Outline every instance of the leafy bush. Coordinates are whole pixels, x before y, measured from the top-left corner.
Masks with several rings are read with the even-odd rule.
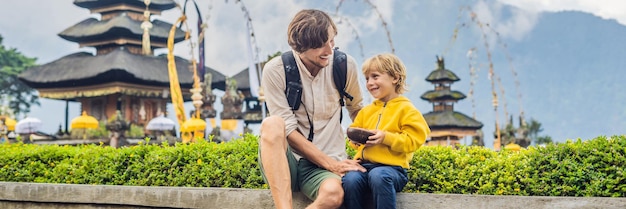
[[[403,192],[541,196],[581,196],[626,197],[626,136],[601,137],[585,141],[579,140],[558,144],[551,144],[544,147],[532,147],[516,152],[505,151],[497,152],[483,147],[465,146],[458,148],[434,146],[422,147],[415,154],[409,170],[409,182]],[[76,146],[38,145],[17,143],[0,145],[0,181],[51,183],[153,186],[212,187],[257,188],[268,188],[262,179],[257,160],[258,136],[247,134],[240,139],[224,143],[218,143],[202,140],[189,144],[178,143],[177,145],[142,143],[136,146],[115,149],[104,145],[82,145]],[[353,155],[355,150],[347,149],[348,153]]]

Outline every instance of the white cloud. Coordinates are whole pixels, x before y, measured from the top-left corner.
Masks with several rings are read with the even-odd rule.
[[[543,12],[577,11],[589,13],[605,19],[611,19],[615,20],[621,24],[626,26],[626,1],[620,0],[526,0],[522,1],[516,0],[498,0],[499,2],[519,8],[526,11],[538,13]]]
[[[198,1],[200,10],[204,20],[208,25],[205,36],[205,61],[206,65],[215,69],[230,77],[239,72],[248,66],[247,47],[247,41],[248,35],[245,16],[240,4],[233,1],[226,2],[222,1]],[[288,49],[286,42],[286,26],[292,15],[298,11],[299,6],[294,3],[263,2],[253,1],[243,3],[248,11],[252,21],[257,47],[259,51],[258,57],[261,61],[265,60],[268,54],[272,54],[278,51],[283,51]],[[175,54],[188,59],[191,58],[190,42],[197,43],[197,30],[195,24],[197,17],[195,10],[190,11],[188,8],[188,23],[192,31],[192,36],[189,40],[179,43],[175,47]],[[181,15],[181,11],[177,9],[165,11],[162,18],[168,20],[175,20]],[[264,12],[273,10],[288,11],[290,12],[272,13]],[[193,52],[197,60],[198,55],[197,47]],[[210,3],[212,8],[209,10]]]
[[[534,11],[520,9],[513,7],[507,7],[497,2],[489,4],[484,1],[478,1],[472,8],[473,12],[475,12],[479,21],[483,24],[489,24],[488,28],[484,28],[485,32],[493,34],[493,32],[497,31],[501,38],[511,38],[518,41],[531,31],[537,21],[538,13]],[[507,17],[504,14],[504,9],[508,9]],[[494,31],[490,31],[492,28]]]
[[[504,38],[511,38],[515,40],[521,39],[533,29],[540,14],[547,12],[577,11],[589,13],[602,18],[607,19],[615,20],[622,25],[626,25],[626,1],[618,0],[525,0],[521,1],[517,0],[506,0],[486,1],[480,0],[472,8],[481,22],[487,23]]]

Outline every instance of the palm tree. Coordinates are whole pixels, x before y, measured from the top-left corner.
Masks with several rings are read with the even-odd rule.
[[[541,123],[536,120],[532,118],[531,118],[530,122],[528,125],[528,135],[532,141],[536,144],[544,144],[551,143],[553,142],[551,137],[549,136],[539,136],[539,133],[543,131],[543,128],[541,127]]]

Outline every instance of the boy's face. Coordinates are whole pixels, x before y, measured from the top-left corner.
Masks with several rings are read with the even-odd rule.
[[[328,41],[321,47],[313,49],[309,49],[301,53],[300,57],[307,69],[316,71],[329,65],[329,61],[332,56],[335,43],[334,44],[335,33],[331,26],[329,29],[328,35],[329,33]]]
[[[376,99],[386,102],[398,96],[395,89],[398,82],[398,79],[395,78],[386,73],[383,73],[376,70],[370,70],[365,74],[366,82],[366,87],[370,94]]]

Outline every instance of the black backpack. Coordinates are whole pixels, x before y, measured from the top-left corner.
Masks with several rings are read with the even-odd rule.
[[[285,93],[288,103],[292,110],[298,110],[301,102],[302,88],[302,83],[300,77],[299,70],[297,66],[295,58],[291,50],[283,53],[281,56],[283,62],[286,81],[286,86]],[[353,97],[345,91],[347,76],[347,55],[339,50],[334,49],[333,68],[333,80],[340,96],[339,102],[342,109],[345,105],[344,96],[352,101]],[[309,121],[311,127],[308,139],[312,142],[313,134],[313,126],[312,121]],[[342,121],[343,114],[341,113],[340,121]]]

